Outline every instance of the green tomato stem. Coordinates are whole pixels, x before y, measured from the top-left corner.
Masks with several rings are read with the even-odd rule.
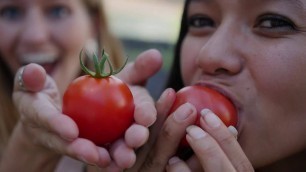
[[[93,53],[93,60],[95,71],[95,72],[91,70],[86,67],[82,60],[83,49],[82,49],[79,55],[80,65],[83,71],[87,74],[95,78],[102,78],[109,77],[109,76],[117,74],[124,68],[128,61],[128,56],[126,59],[124,63],[119,69],[114,71],[113,68],[113,66],[109,58],[109,56],[103,49],[101,55],[101,59],[100,61],[95,53]],[[109,72],[107,73],[103,70],[105,70],[105,63],[107,63],[109,68]]]

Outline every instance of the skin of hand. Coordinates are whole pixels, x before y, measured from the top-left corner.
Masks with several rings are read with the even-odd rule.
[[[26,136],[27,144],[39,148],[47,148],[48,156],[54,155],[54,152],[72,157],[88,163],[102,167],[115,166],[121,169],[132,167],[136,160],[134,149],[142,145],[147,141],[149,133],[147,128],[155,122],[156,118],[156,111],[153,99],[145,89],[141,85],[137,86],[135,84],[142,84],[161,67],[162,62],[160,53],[155,50],[150,50],[141,54],[134,63],[128,64],[122,73],[119,77],[129,84],[135,100],[135,122],[126,132],[125,137],[119,140],[112,145],[109,152],[104,148],[95,146],[91,141],[82,138],[78,138],[78,128],[72,119],[61,113],[61,106],[60,95],[53,79],[47,75],[41,66],[34,64],[30,64],[19,70],[15,80],[15,89],[13,95],[15,104],[19,111],[21,116],[20,127],[13,132],[22,133]],[[23,69],[22,77],[24,88],[19,87],[18,78],[19,74]],[[150,68],[144,65],[150,63]]]
[[[125,82],[128,83],[131,90],[135,99],[135,113],[134,111],[135,119],[135,124],[128,129],[125,134],[124,143],[122,140],[115,145],[114,148],[121,149],[121,151],[132,152],[134,156],[125,157],[118,151],[112,151],[112,156],[115,160],[116,163],[113,163],[109,166],[105,168],[100,169],[100,171],[120,171],[127,168],[131,168],[135,164],[136,160],[136,155],[133,149],[142,146],[148,141],[149,136],[149,132],[148,127],[150,127],[156,120],[157,111],[156,110],[154,101],[148,92],[144,87],[146,81],[160,69],[162,65],[162,58],[160,53],[156,50],[152,49],[140,54],[133,63],[129,63],[117,76],[118,77]],[[140,159],[138,154],[139,150],[137,150],[137,161]],[[152,135],[150,131],[150,136]]]
[[[203,171],[207,172],[212,171],[238,171],[249,172],[254,171],[252,165],[246,156],[238,142],[234,136],[221,121],[212,111],[208,110],[204,110],[201,112],[200,127],[196,126],[190,126],[186,129],[187,133],[186,137],[188,142],[195,153],[189,160],[185,161],[180,160],[178,157],[173,157],[169,160],[168,165],[166,169],[170,172],[179,171]]]
[[[149,140],[137,153],[138,158],[136,164],[131,168],[126,171],[130,172],[132,171],[157,172],[161,172],[165,171],[167,165],[167,170],[172,171],[184,171],[185,169],[188,171],[203,171],[203,167],[198,159],[198,156],[202,158],[205,154],[207,159],[211,159],[214,162],[210,155],[215,154],[221,156],[211,156],[217,158],[222,157],[226,157],[224,154],[228,152],[233,154],[234,159],[233,161],[237,162],[235,168],[243,171],[247,169],[251,171],[252,167],[250,163],[242,151],[236,139],[237,133],[232,131],[230,127],[228,129],[217,117],[216,119],[219,123],[217,128],[209,128],[206,122],[202,118],[201,125],[205,125],[204,131],[212,133],[209,139],[212,150],[219,150],[215,152],[210,152],[210,149],[206,150],[209,154],[203,153],[200,146],[204,141],[194,146],[195,142],[191,140],[190,144],[195,151],[200,151],[195,155],[193,156],[185,162],[174,156],[181,138],[186,136],[186,129],[188,132],[190,127],[196,121],[196,111],[194,106],[188,103],[185,104],[180,107],[174,112],[168,116],[169,111],[175,99],[175,91],[170,88],[165,90],[156,104],[158,116],[156,123],[151,127]],[[233,169],[233,165],[228,163],[228,159],[226,159],[227,164]],[[220,149],[224,147],[227,151],[225,153]],[[237,159],[235,160],[237,154],[242,155]],[[207,166],[214,169],[208,162]],[[208,111],[203,109],[203,113]],[[207,160],[203,161],[207,163]],[[245,163],[240,164],[241,162]]]
[[[152,76],[161,68],[162,64],[162,58],[160,53],[156,50],[152,49],[144,52],[139,55],[134,62],[128,64],[117,76],[119,78],[128,84],[133,94],[135,103],[135,110],[134,115],[135,119],[135,123],[126,131],[124,141],[120,141],[115,144],[111,150],[111,154],[114,159],[116,163],[112,163],[109,167],[102,169],[108,171],[119,171],[123,169],[132,167],[136,161],[136,155],[134,151],[135,148],[138,148],[146,143],[149,137],[149,128],[156,120],[156,116],[157,114],[154,101],[147,90],[144,87],[147,80]],[[131,152],[130,157],[126,156],[122,156],[122,152]],[[137,159],[139,159],[138,156],[137,154]]]
[[[130,172],[134,172],[138,171],[151,172],[149,171],[155,172],[164,171],[168,161],[175,153],[181,139],[185,134],[185,129],[190,125],[194,123],[196,119],[196,112],[195,107],[188,103],[183,105],[174,112],[168,117],[169,112],[171,107],[174,102],[175,98],[175,91],[170,88],[165,90],[159,99],[156,103],[157,114],[158,114],[157,120],[154,124],[150,129],[150,136],[149,140],[142,148],[137,151],[137,161],[135,165],[131,168],[125,171]]]

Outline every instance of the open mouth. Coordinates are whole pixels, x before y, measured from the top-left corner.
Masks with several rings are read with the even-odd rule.
[[[52,74],[56,67],[58,63],[58,61],[54,61],[56,62],[50,63],[40,64],[46,71],[48,74]]]
[[[31,63],[35,63],[40,65],[45,69],[48,74],[50,74],[54,71],[56,67],[59,62],[58,58],[53,54],[39,53],[36,53],[32,54],[28,54],[24,55],[21,57],[19,59],[21,63],[21,64],[25,65]]]

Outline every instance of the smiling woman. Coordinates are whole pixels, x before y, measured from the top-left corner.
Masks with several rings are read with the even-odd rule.
[[[80,49],[90,43],[94,45],[101,42],[100,47],[104,46],[117,66],[119,62],[116,57],[121,51],[112,51],[107,46],[113,42],[109,35],[104,15],[100,15],[99,9],[101,5],[98,1],[92,0],[84,2],[80,0],[76,2],[71,0],[67,1],[56,1],[52,2],[40,0],[38,1],[1,1],[0,22],[0,29],[1,39],[0,44],[1,58],[7,65],[13,75],[21,65],[32,63],[37,63],[45,67],[48,73],[52,75],[57,80],[61,81],[60,91],[62,92],[69,82],[79,74],[78,61],[74,59],[78,56]],[[95,39],[100,36],[100,40]],[[108,43],[106,44],[106,39]]]
[[[12,134],[17,136],[20,131],[16,128],[17,124],[21,124],[17,111],[12,102],[12,97],[14,76],[19,68],[30,63],[35,63],[41,65],[45,70],[55,81],[60,92],[59,97],[60,97],[70,82],[75,78],[81,74],[78,58],[81,48],[86,47],[88,52],[93,51],[98,52],[103,48],[107,51],[110,56],[114,66],[117,67],[123,63],[121,46],[117,39],[115,39],[109,30],[104,11],[102,2],[98,0],[57,0],[53,1],[45,0],[0,0],[0,33],[1,37],[0,42],[0,92],[1,96],[0,101],[0,157],[0,171],[5,169],[4,164],[13,169],[5,171],[13,171],[27,161],[10,167],[10,150],[6,145],[13,145],[22,138],[11,138]],[[23,125],[22,129],[27,130],[28,139],[37,141],[39,133],[34,134]],[[47,146],[40,143],[35,143],[36,146]]]

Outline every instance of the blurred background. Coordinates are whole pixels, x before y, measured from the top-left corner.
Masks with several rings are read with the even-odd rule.
[[[150,79],[147,86],[154,98],[158,98],[163,88],[170,67],[172,62],[174,43],[176,42],[179,31],[180,23],[184,0],[103,0],[105,3],[105,7],[111,29],[117,37],[122,40],[126,54],[129,56],[130,60],[134,60],[137,55],[145,50],[152,48],[158,49],[162,53],[164,60],[163,68],[160,72]]]

